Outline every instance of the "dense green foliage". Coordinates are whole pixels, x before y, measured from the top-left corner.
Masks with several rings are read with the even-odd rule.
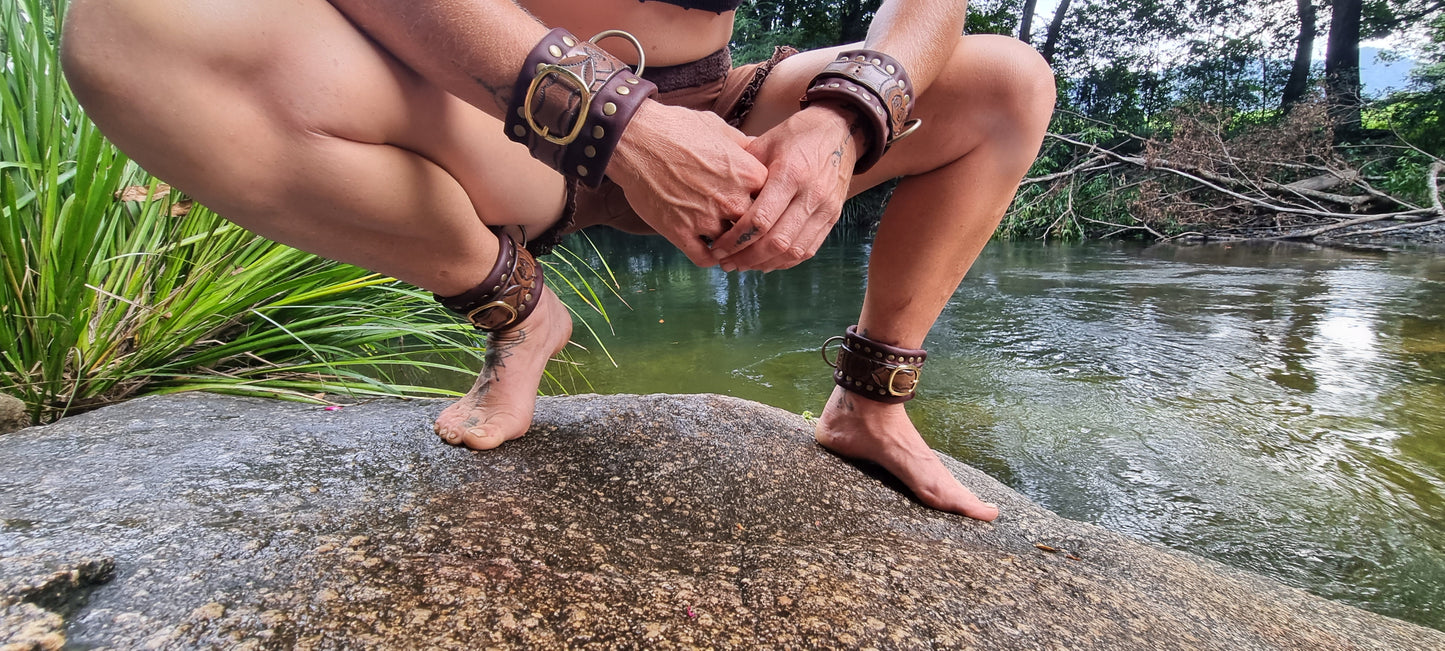
[[[1183,146],[1206,146],[1199,142],[1173,142],[1181,117],[1192,134],[1198,120],[1206,121],[1219,143],[1219,161],[1242,156],[1256,165],[1241,175],[1251,181],[1288,184],[1310,169],[1359,170],[1375,190],[1413,205],[1430,205],[1425,183],[1427,168],[1445,153],[1445,83],[1445,21],[1440,18],[1442,3],[1419,0],[1371,0],[1362,4],[1361,33],[1350,43],[1331,30],[1337,12],[1347,11],[1343,0],[1317,6],[1310,0],[1061,0],[1051,16],[1022,16],[1035,2],[987,1],[970,3],[967,32],[1012,34],[1033,43],[1053,66],[1059,86],[1059,106],[1049,132],[1069,139],[1050,138],[1030,176],[1043,177],[1072,169],[1095,145],[1124,156],[1145,157],[1164,151],[1193,160]],[[1228,200],[1187,191],[1183,183],[1146,181],[1138,168],[1117,165],[1108,172],[1072,174],[1045,184],[1026,184],[998,233],[1002,236],[1071,239],[1108,235],[1160,236],[1232,226],[1214,212],[1191,210],[1188,204],[1202,201],[1228,205]],[[756,0],[742,6],[733,45],[743,58],[758,59],[783,43],[814,47],[857,40],[879,2],[826,3],[809,0]],[[1332,52],[1358,48],[1359,39],[1389,35],[1432,44],[1406,53],[1421,62],[1410,89],[1352,106],[1339,103],[1360,96],[1358,84],[1343,95],[1326,84],[1324,61],[1313,60],[1313,44],[1327,41]],[[1298,138],[1301,146],[1285,143],[1292,157],[1269,161],[1270,146],[1282,144],[1270,131]],[[869,225],[869,219],[856,217],[878,205],[876,197],[845,212],[844,224]],[[1366,208],[1387,211],[1403,206],[1382,200]],[[1339,147],[1318,148],[1321,133]],[[1191,161],[1217,172],[1217,161]],[[1294,91],[1289,90],[1292,75],[1300,75]]]
[[[324,260],[252,235],[170,191],[120,154],[85,116],[60,74],[55,41],[65,1],[11,0],[0,4],[3,81],[0,101],[0,259],[0,390],[25,400],[36,423],[137,395],[202,389],[320,401],[323,393],[353,396],[452,394],[403,382],[417,368],[449,369],[462,374],[481,365],[480,339],[441,312],[426,294],[357,268]],[[585,277],[594,273],[563,253],[547,263],[556,287],[572,286],[582,301],[602,309]]]

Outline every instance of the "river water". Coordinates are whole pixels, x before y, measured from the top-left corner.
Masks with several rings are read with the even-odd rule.
[[[1063,246],[992,242],[949,303],[926,342],[930,355],[922,391],[909,410],[934,447],[984,470],[1061,515],[1263,574],[1316,594],[1436,628],[1445,628],[1445,257],[1420,253],[1361,253],[1301,246],[1083,244]],[[867,241],[832,241],[812,260],[791,271],[763,275],[696,268],[661,239],[596,236],[630,309],[609,301],[613,334],[601,336],[616,366],[578,329],[589,351],[572,354],[597,392],[712,392],[752,399],[799,413],[819,411],[832,383],[817,346],[855,321],[864,289]],[[563,375],[575,391],[589,388]]]

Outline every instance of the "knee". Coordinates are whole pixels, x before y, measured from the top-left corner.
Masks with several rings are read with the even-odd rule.
[[[960,92],[971,97],[973,106],[990,112],[995,127],[1014,126],[1031,130],[1046,130],[1056,102],[1055,78],[1052,69],[1036,50],[1015,38],[993,35],[963,37],[953,52],[949,68],[955,71],[967,71],[956,76]]]
[[[63,73],[72,90],[83,103],[90,105],[88,100],[114,84],[106,81],[113,79],[115,71],[124,64],[107,53],[105,44],[111,37],[106,26],[108,21],[106,14],[111,8],[105,3],[80,0],[71,4],[65,16],[60,49],[60,59]]]

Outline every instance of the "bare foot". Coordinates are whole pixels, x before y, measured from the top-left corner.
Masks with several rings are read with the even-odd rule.
[[[494,448],[506,441],[523,436],[531,424],[538,388],[548,360],[565,346],[571,336],[572,320],[566,308],[549,287],[545,289],[536,308],[523,323],[510,330],[490,335],[483,369],[471,390],[461,399],[443,411],[434,424],[434,430],[448,443],[480,450]]]
[[[865,399],[836,386],[816,427],[815,438],[820,444],[841,456],[862,459],[878,463],[908,486],[919,500],[929,507],[987,521],[994,520],[998,515],[997,507],[983,502],[954,478],[934,451],[930,449],[908,417],[903,404],[887,404]]]

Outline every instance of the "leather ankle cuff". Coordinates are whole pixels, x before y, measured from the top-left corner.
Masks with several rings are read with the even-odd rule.
[[[624,129],[643,102],[657,92],[656,85],[638,76],[645,68],[641,45],[629,34],[615,29],[603,32],[584,42],[564,29],[557,28],[550,31],[529,54],[515,84],[505,123],[506,135],[512,140],[526,145],[533,156],[565,175],[593,188],[601,184],[608,164]],[[595,43],[606,37],[623,37],[639,49],[638,74]]]
[[[463,316],[476,328],[489,333],[510,329],[525,320],[539,303],[544,286],[542,275],[533,257],[527,250],[517,246],[509,234],[497,231],[499,243],[498,259],[488,276],[476,287],[459,295],[448,297],[433,295],[444,307]]]
[[[825,361],[835,369],[833,376],[837,385],[851,392],[876,401],[893,404],[905,402],[914,397],[927,354],[923,349],[905,349],[878,342],[859,335],[855,326],[849,326],[845,335],[832,337],[823,343],[822,352]],[[827,357],[828,346],[835,340],[843,341],[835,361]]]
[[[896,141],[910,134],[921,124],[921,120],[909,120],[914,97],[911,82],[901,63],[887,54],[873,50],[857,49],[842,52],[813,79],[801,101],[803,108],[816,101],[837,101],[853,109],[860,117],[861,125],[870,135],[869,148],[855,164],[854,173],[859,174],[872,167]]]

